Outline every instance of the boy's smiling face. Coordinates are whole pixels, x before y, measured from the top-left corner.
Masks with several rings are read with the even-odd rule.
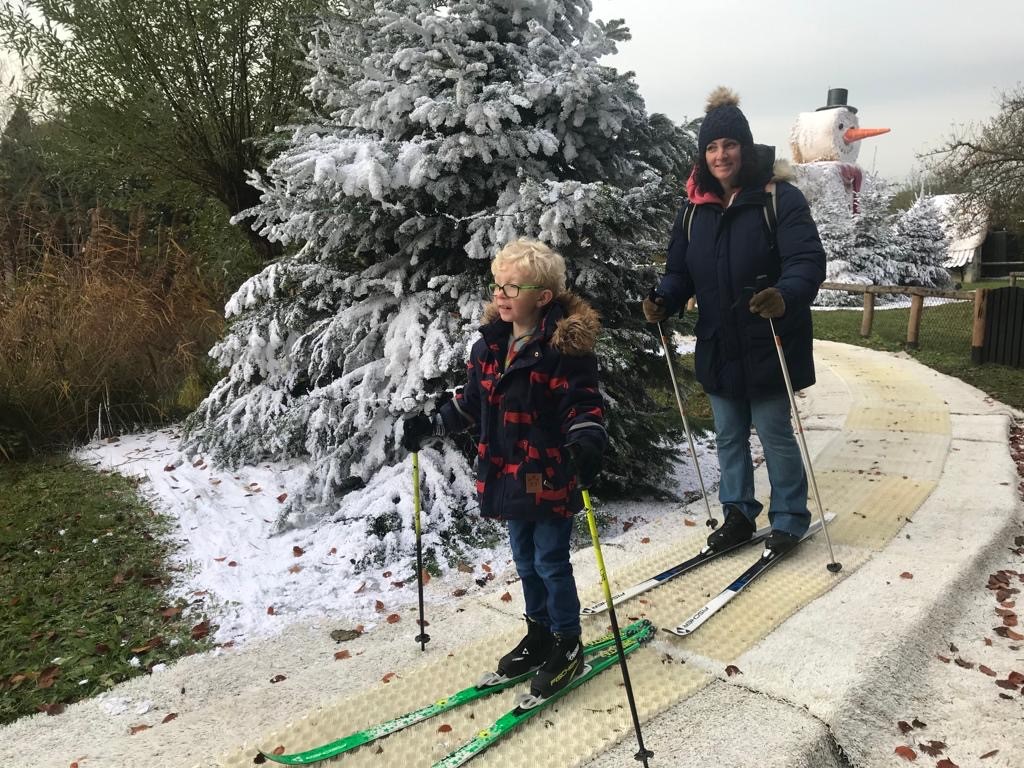
[[[502,321],[513,323],[513,334],[517,336],[528,332],[538,324],[543,308],[552,300],[553,292],[548,289],[531,289],[521,288],[516,298],[509,298],[502,289],[496,290],[492,296]],[[512,284],[523,286],[537,283],[516,266],[502,267],[494,271],[494,282],[502,286]]]

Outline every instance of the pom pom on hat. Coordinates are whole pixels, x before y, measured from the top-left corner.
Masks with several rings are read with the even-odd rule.
[[[735,92],[724,86],[719,86],[709,94],[705,108],[706,114],[698,134],[698,150],[703,155],[708,144],[718,139],[725,138],[734,139],[742,145],[753,145],[753,139],[747,119],[739,108],[739,97]]]
[[[738,107],[740,102],[739,96],[733,91],[725,86],[717,86],[708,96],[704,112],[709,113],[716,108],[724,106],[729,106]]]

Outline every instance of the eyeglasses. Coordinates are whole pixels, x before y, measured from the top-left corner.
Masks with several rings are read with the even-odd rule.
[[[517,297],[521,290],[541,290],[544,286],[536,285],[519,285],[512,283],[502,285],[492,282],[487,286],[487,295],[492,296],[499,290],[508,298],[512,299]]]

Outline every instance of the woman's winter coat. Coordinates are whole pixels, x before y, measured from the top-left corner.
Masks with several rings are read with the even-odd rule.
[[[506,371],[504,367],[512,326],[501,320],[493,302],[485,310],[480,338],[473,346],[467,363],[468,383],[440,411],[447,433],[470,429],[478,430],[477,491],[483,516],[506,519],[536,520],[551,517],[568,517],[581,509],[582,502],[565,444],[591,440],[602,448],[608,440],[603,426],[604,406],[598,387],[597,361],[593,351],[600,325],[598,315],[583,299],[565,292],[549,304],[536,333],[516,355]]]
[[[688,197],[694,208],[688,234],[683,228],[685,207],[679,211],[672,231],[665,274],[657,290],[673,313],[694,295],[700,311],[696,328],[695,374],[707,393],[734,398],[758,398],[785,393],[785,384],[769,321],[749,312],[748,303],[753,293],[773,285],[781,292],[786,304],[785,315],[772,321],[780,337],[794,390],[810,386],[815,380],[812,351],[812,323],[810,306],[825,275],[825,254],[807,203],[799,189],[784,180],[785,163],[776,163],[775,251],[764,208],[773,202],[764,185],[742,189],[727,209],[718,197],[698,190],[692,175],[688,184]]]

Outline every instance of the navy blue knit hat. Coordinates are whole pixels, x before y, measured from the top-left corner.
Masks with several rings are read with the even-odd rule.
[[[739,108],[739,96],[724,86],[719,86],[709,96],[705,110],[706,115],[701,125],[698,136],[698,150],[702,156],[705,152],[708,144],[717,139],[726,138],[734,139],[742,145],[753,145],[753,138],[747,119]]]

